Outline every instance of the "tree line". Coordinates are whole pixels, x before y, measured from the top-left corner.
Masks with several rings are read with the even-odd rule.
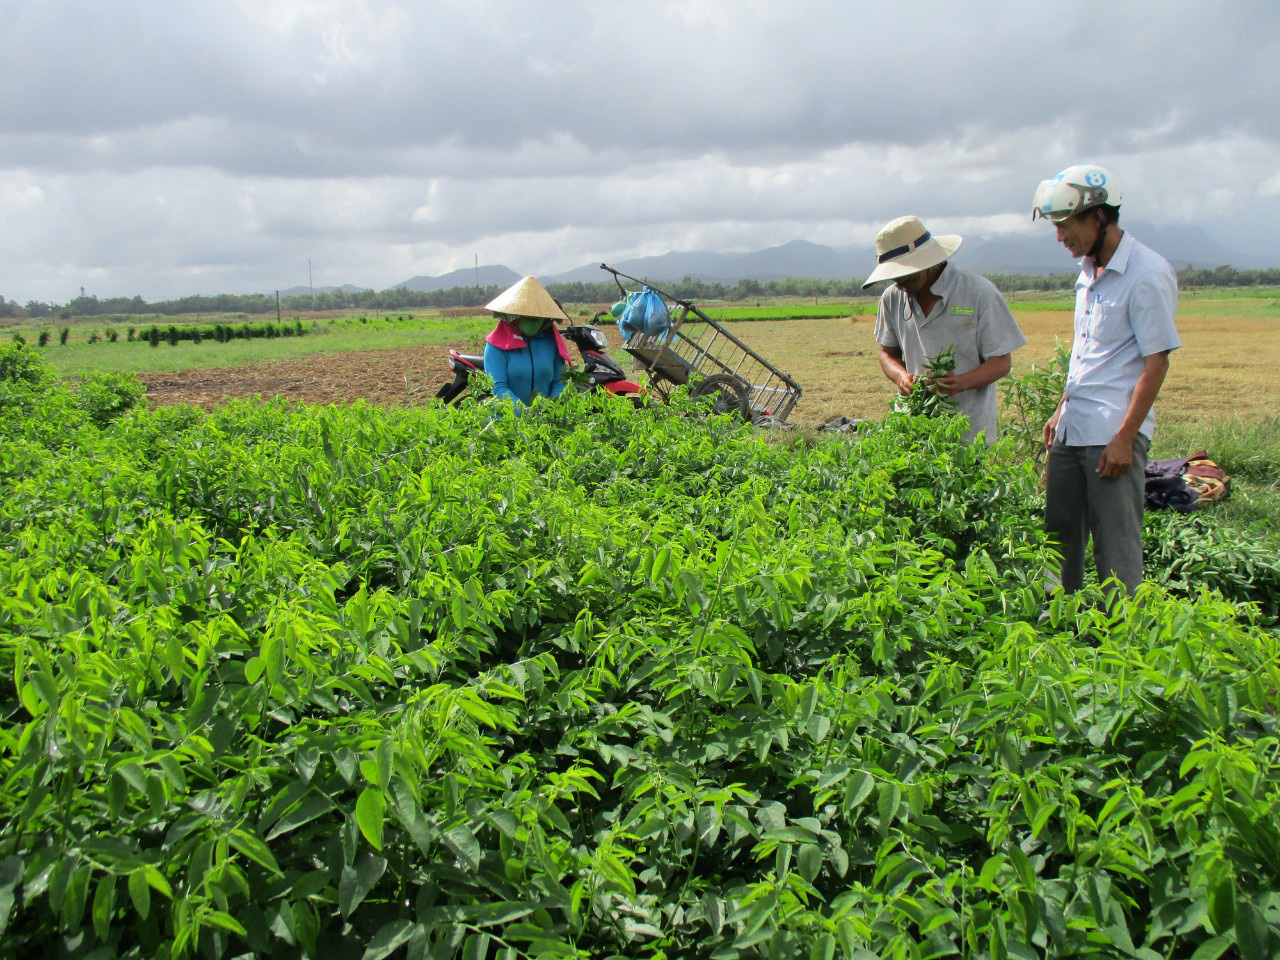
[[[52,318],[130,316],[145,314],[165,315],[242,313],[260,315],[276,312],[276,297],[263,294],[196,295],[147,303],[140,296],[105,298],[83,293],[64,304],[30,301],[21,305],[0,295],[0,318]],[[401,287],[380,291],[334,291],[281,298],[280,307],[288,311],[383,310],[456,307],[478,307],[497,296],[503,288],[495,285],[483,287],[469,286],[426,292]],[[680,281],[661,284],[664,290],[675,297],[692,300],[745,300],[768,297],[856,297],[866,295],[859,280],[824,280],[804,278],[764,281],[745,279],[732,283],[687,277]],[[1280,285],[1280,268],[1239,270],[1226,265],[1213,268],[1184,268],[1178,272],[1181,287],[1239,287]],[[1074,287],[1075,273],[1051,275],[988,274],[1000,291],[1069,291]],[[618,298],[620,289],[611,281],[595,282],[548,283],[549,292],[563,303],[604,303]]]

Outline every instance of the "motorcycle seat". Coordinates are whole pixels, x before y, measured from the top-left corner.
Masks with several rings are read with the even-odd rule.
[[[451,356],[479,369],[484,370],[484,360],[482,355],[467,355],[451,349],[449,352]]]

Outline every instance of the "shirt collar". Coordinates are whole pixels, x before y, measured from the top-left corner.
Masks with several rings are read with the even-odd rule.
[[[937,310],[938,316],[942,313],[947,303],[950,294],[954,292],[958,282],[958,275],[955,269],[950,267],[949,262],[944,261],[943,269],[938,277],[930,287],[930,292],[939,297],[940,301]],[[906,315],[908,319],[915,317],[918,323],[926,323],[929,319],[919,307],[918,300],[913,296],[898,288],[906,303]]]
[[[908,296],[908,302],[911,313],[918,317],[917,324],[924,325],[929,324],[935,318],[943,315],[947,308],[950,296],[955,291],[958,281],[958,275],[955,269],[950,267],[949,263],[944,262],[942,271],[939,276],[929,288],[931,293],[939,297],[939,303],[934,309],[934,313],[926,315],[915,298]]]
[[[950,267],[949,263],[944,262],[943,269],[936,281],[930,286],[930,291],[941,298],[945,302],[954,291],[958,280],[956,269]]]
[[[1102,274],[1109,270],[1121,274],[1126,272],[1128,263],[1134,242],[1132,237],[1126,230],[1112,256],[1102,271]],[[1082,272],[1086,280],[1097,277],[1096,265],[1091,258],[1086,257],[1081,260]]]
[[[956,271],[943,261],[942,272],[934,282],[929,285],[929,292],[938,298],[938,306],[933,308],[937,313],[925,316],[918,300],[906,291],[901,291],[906,300],[906,319],[915,319],[915,323],[921,325],[932,323],[931,316],[942,316],[942,312],[946,310],[948,296],[955,291],[956,283]]]
[[[1130,234],[1126,231],[1122,236],[1116,250],[1108,263],[1106,268],[1123,274],[1126,270],[1134,242]]]

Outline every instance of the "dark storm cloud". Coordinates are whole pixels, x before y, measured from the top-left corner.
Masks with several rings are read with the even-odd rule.
[[[1219,8],[1186,2],[1118,4],[908,4],[886,9],[831,2],[567,3],[541,5],[507,2],[154,4],[128,0],[111,4],[0,2],[0,214],[23,238],[0,241],[0,267],[40,278],[32,292],[49,297],[67,264],[135,292],[173,269],[173,287],[200,258],[231,266],[242,250],[241,284],[264,286],[305,247],[322,248],[354,273],[334,280],[379,284],[449,268],[482,243],[497,261],[509,250],[557,270],[605,252],[645,252],[699,238],[764,245],[806,235],[862,242],[878,223],[907,209],[967,223],[1002,223],[1023,210],[1035,181],[1085,156],[1119,165],[1155,195],[1190,194],[1169,216],[1247,215],[1251,201],[1274,176],[1280,151],[1280,114],[1272,104],[1280,45],[1280,7],[1258,3]]]
[[[638,158],[656,152],[811,150],[853,142],[916,143],[972,130],[1003,131],[1057,121],[1073,131],[1085,149],[1121,151],[1234,129],[1275,136],[1280,118],[1272,103],[1280,41],[1280,8],[1258,4],[1233,7],[1229,16],[1208,15],[1203,4],[1037,4],[903,5],[890,12],[837,4],[656,4],[637,15],[606,4],[433,3],[409,9],[379,4],[158,5],[125,1],[109,5],[69,3],[11,4],[4,17],[8,53],[0,68],[0,123],[13,161],[31,164],[55,159],[38,145],[54,137],[62,156],[121,169],[154,163],[149,152],[99,150],[95,138],[175,134],[160,162],[210,164],[241,174],[279,175],[302,167],[302,175],[400,173],[403,154],[448,143],[479,154],[565,135],[593,152],[625,147]]]

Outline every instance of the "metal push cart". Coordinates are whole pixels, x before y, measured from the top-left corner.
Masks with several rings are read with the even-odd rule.
[[[638,332],[625,342],[624,349],[642,363],[649,376],[651,389],[665,401],[674,387],[688,384],[693,396],[713,396],[717,412],[735,412],[750,422],[779,424],[785,422],[803,393],[796,382],[689,301],[678,299],[643,281],[601,264],[601,268],[611,273],[625,297],[622,278],[648,287],[675,307],[670,310],[670,326],[653,336]]]

